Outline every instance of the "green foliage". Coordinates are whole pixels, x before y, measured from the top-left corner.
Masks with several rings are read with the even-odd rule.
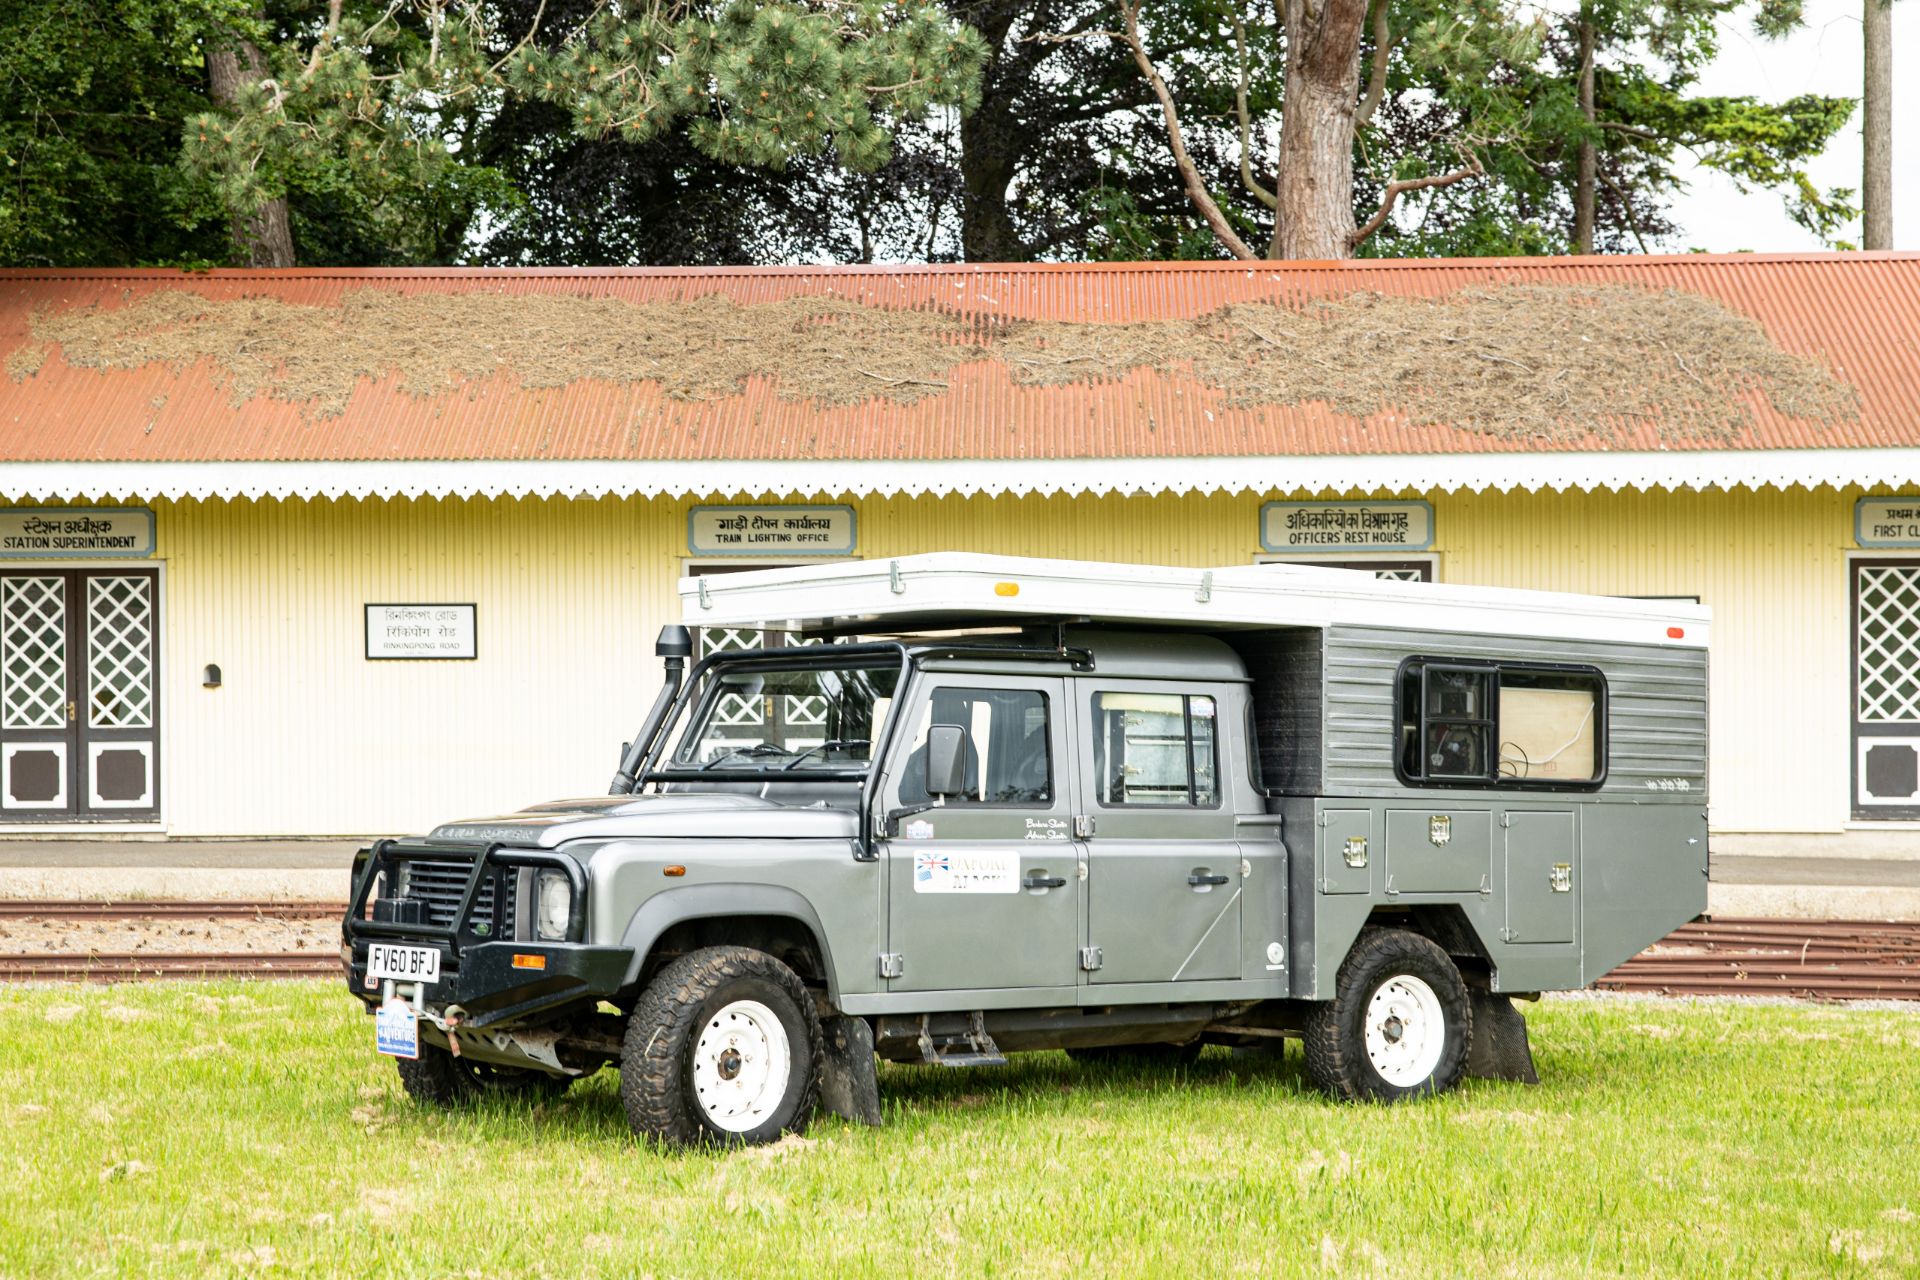
[[[183,179],[174,164],[181,118],[206,107],[206,85],[197,41],[203,33],[235,20],[244,0],[43,0],[0,6],[0,262],[17,265],[188,264],[224,257],[226,232],[222,212]]]
[[[375,203],[441,182],[453,158],[445,141],[461,114],[495,113],[509,94],[558,107],[577,136],[647,145],[683,124],[696,150],[724,164],[772,167],[830,152],[849,170],[872,170],[888,160],[888,122],[917,119],[933,106],[965,107],[973,101],[985,50],[978,37],[933,6],[856,3],[733,0],[717,8],[602,4],[565,36],[502,29],[493,9],[435,0],[344,12],[339,25],[308,42],[283,38],[268,46],[271,76],[246,88],[230,112],[204,112],[187,121],[183,153],[186,170],[210,182],[228,207],[252,208],[310,174],[326,172]]]
[[[1587,0],[1578,10],[1541,18],[1533,46],[1515,44],[1490,61],[1479,55],[1456,61],[1456,45],[1438,45],[1422,33],[1453,18],[1454,9],[1421,20],[1396,61],[1392,98],[1357,151],[1357,197],[1379,191],[1388,177],[1405,175],[1409,160],[1430,172],[1446,167],[1463,142],[1486,164],[1487,178],[1413,198],[1364,253],[1444,252],[1471,255],[1499,245],[1512,252],[1567,252],[1572,245],[1573,197],[1579,145],[1590,141],[1597,155],[1596,248],[1653,248],[1682,234],[1667,215],[1686,159],[1728,175],[1744,189],[1773,190],[1800,224],[1828,240],[1855,212],[1849,190],[1818,191],[1804,170],[1844,125],[1855,105],[1849,99],[1802,95],[1777,104],[1746,97],[1695,96],[1692,90],[1719,49],[1719,23],[1744,9],[1744,0]],[[1578,102],[1581,20],[1592,25],[1595,44],[1595,122],[1589,125]],[[1791,5],[1766,0],[1753,11],[1763,35],[1791,18]],[[1397,0],[1394,17],[1418,12],[1411,0]]]

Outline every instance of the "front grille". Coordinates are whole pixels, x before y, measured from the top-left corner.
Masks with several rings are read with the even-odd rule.
[[[472,863],[455,861],[407,860],[407,897],[423,902],[428,924],[440,927],[451,926],[471,876]],[[504,912],[495,915],[495,872],[490,871],[483,880],[473,908],[472,919],[491,923],[496,936],[510,936],[513,925],[518,875],[510,870],[504,874],[505,890]]]

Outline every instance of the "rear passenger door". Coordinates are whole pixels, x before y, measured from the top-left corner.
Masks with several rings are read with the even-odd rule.
[[[1218,710],[1226,701],[1220,690],[1196,684],[1080,678],[1073,683],[1083,760],[1080,813],[1092,820],[1088,848],[1088,942],[1101,953],[1088,981],[1109,984],[1234,979],[1241,977],[1242,865],[1233,808],[1224,795]]]

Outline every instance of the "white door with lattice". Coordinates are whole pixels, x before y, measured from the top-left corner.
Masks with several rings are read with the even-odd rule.
[[[1853,561],[1851,600],[1853,787],[1853,814],[1856,819],[1920,819],[1920,560],[1865,559]]]
[[[0,575],[0,822],[148,820],[159,816],[157,611],[158,575],[154,569],[74,570],[13,570]]]

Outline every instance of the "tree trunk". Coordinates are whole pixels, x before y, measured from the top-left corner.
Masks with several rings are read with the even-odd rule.
[[[1013,121],[1005,100],[984,101],[976,111],[962,119],[960,128],[962,192],[962,246],[964,259],[969,262],[1017,262],[1028,256],[1007,206],[1007,192],[1017,171],[1020,149],[1014,136]]]
[[[1284,0],[1289,38],[1276,190],[1276,226],[1269,257],[1289,259],[1344,259],[1351,256],[1354,229],[1352,156],[1355,112],[1358,99],[1360,36],[1368,8],[1368,0],[1323,0],[1314,12],[1305,0]]]
[[[1892,59],[1891,0],[1864,0],[1863,155],[1863,246],[1872,251],[1893,249],[1892,138]]]
[[[296,265],[286,199],[282,197],[266,202],[252,212],[234,211],[231,216],[230,231],[234,250],[248,267],[290,267]],[[231,109],[244,85],[264,79],[268,72],[261,51],[248,40],[237,40],[233,48],[210,48],[206,54],[211,97],[217,105]]]
[[[958,16],[981,33],[992,52],[982,72],[982,96],[978,107],[960,122],[961,234],[963,259],[969,262],[1020,262],[1028,257],[1007,206],[1007,194],[1029,139],[1021,138],[1013,99],[1031,71],[1021,50],[1007,48],[1007,37],[1024,6],[1016,0],[978,0],[955,8]]]
[[[1596,122],[1594,65],[1595,35],[1590,15],[1583,5],[1579,21],[1578,36],[1580,57],[1578,87],[1579,106],[1587,127],[1578,145],[1576,182],[1574,196],[1574,253],[1591,254],[1594,250],[1597,167],[1594,127]]]

